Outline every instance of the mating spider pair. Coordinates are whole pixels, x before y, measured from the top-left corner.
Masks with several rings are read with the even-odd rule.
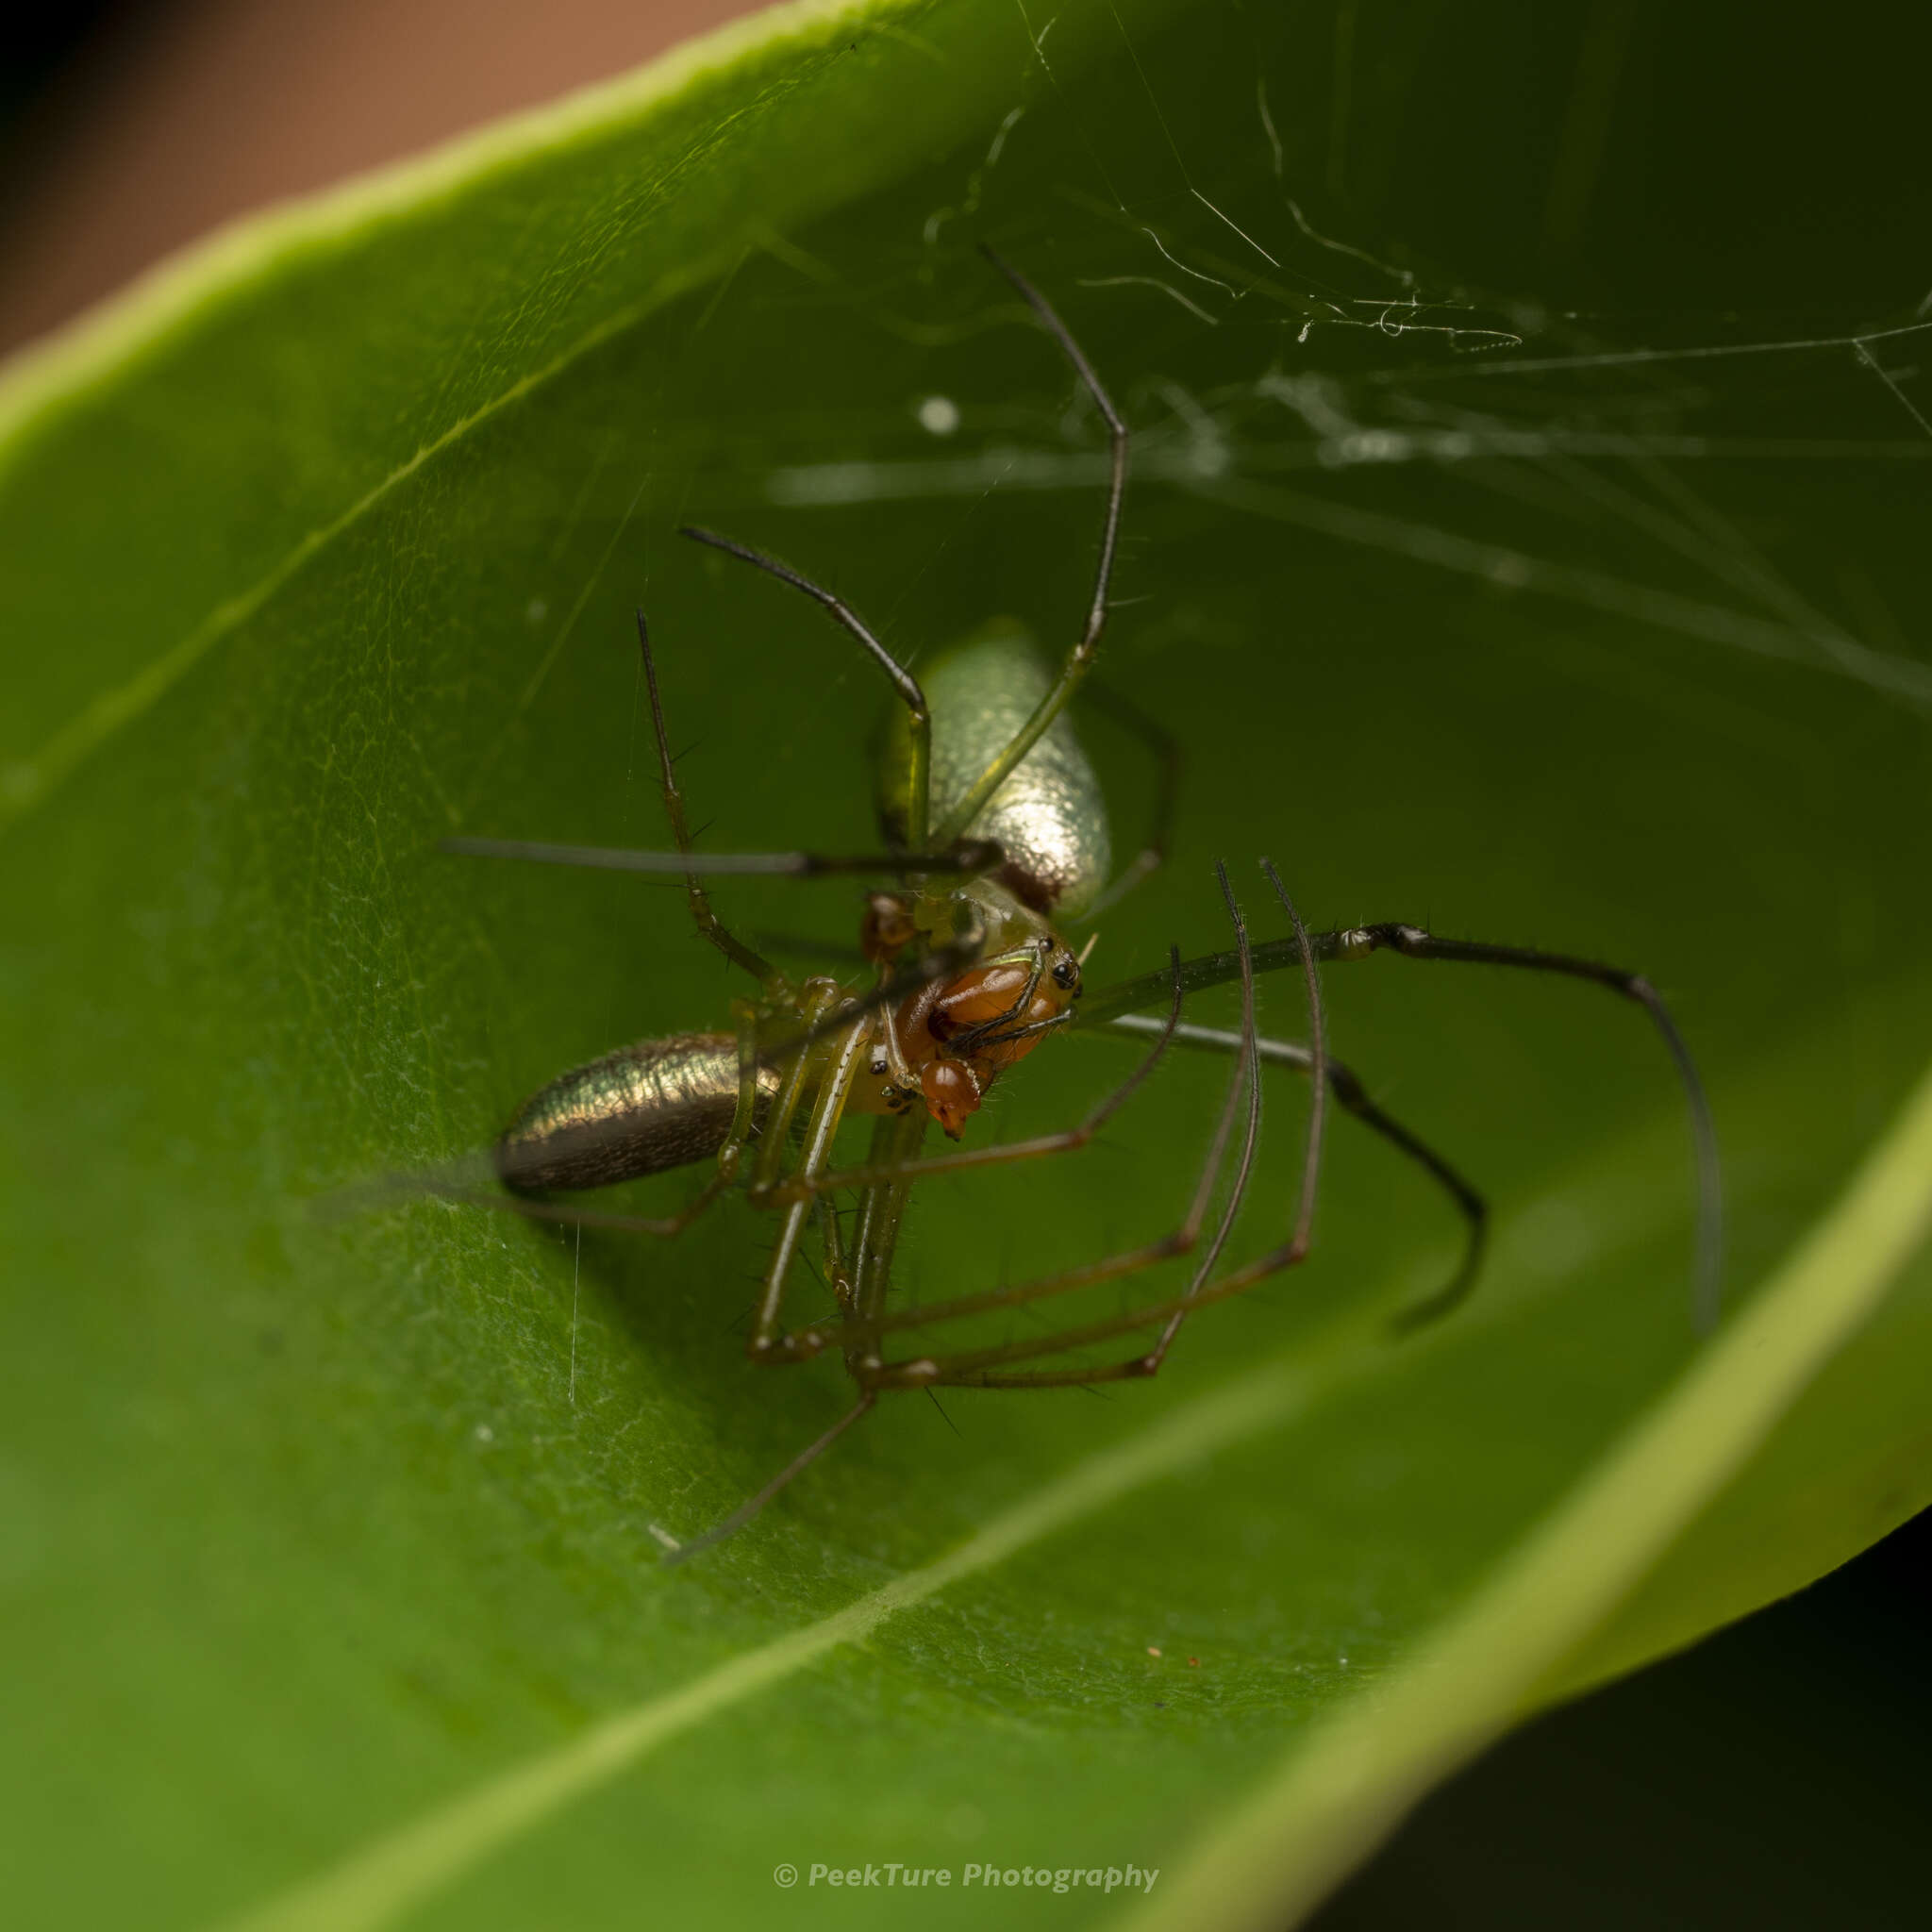
[[[1217,869],[1235,945],[1091,992],[1060,927],[1109,902],[1160,860],[1174,790],[1172,751],[1157,727],[1110,694],[1091,691],[1166,758],[1155,832],[1109,892],[1108,816],[1067,708],[1093,664],[1105,628],[1128,464],[1129,430],[1079,346],[1042,295],[987,250],[1061,349],[1108,427],[1111,461],[1093,594],[1079,639],[1052,670],[1010,628],[970,639],[916,679],[842,600],[774,559],[703,529],[684,533],[758,567],[816,600],[878,666],[899,705],[879,777],[886,852],[857,857],[695,854],[676,778],[646,625],[638,626],[673,852],[637,852],[475,838],[446,840],[453,852],[683,876],[696,928],[757,984],[733,1006],[733,1029],[642,1041],[559,1076],[526,1102],[493,1149],[502,1192],[440,1190],[532,1217],[672,1237],[732,1190],[778,1218],[748,1344],[755,1361],[797,1362],[837,1350],[858,1391],[850,1409],[729,1518],[670,1554],[675,1560],[733,1532],[892,1389],[1064,1387],[1155,1374],[1189,1315],[1293,1267],[1307,1254],[1326,1101],[1332,1099],[1424,1168],[1450,1193],[1467,1223],[1466,1253],[1452,1281],[1400,1318],[1408,1325],[1448,1312],[1474,1281],[1485,1235],[1482,1199],[1447,1161],[1376,1107],[1354,1074],[1326,1052],[1317,966],[1389,949],[1412,958],[1484,963],[1592,980],[1644,1007],[1667,1043],[1689,1099],[1699,1178],[1699,1308],[1713,1313],[1720,1254],[1715,1133],[1690,1055],[1659,997],[1641,975],[1572,956],[1449,939],[1398,922],[1309,934],[1272,864],[1262,866],[1291,936],[1255,944],[1225,873]],[[1230,1053],[1234,1074],[1183,1218],[1159,1238],[1043,1278],[913,1308],[890,1306],[893,1254],[912,1189],[937,1175],[1044,1158],[1081,1147],[1131,1100],[1175,1044]],[[869,894],[858,935],[871,983],[789,977],[723,924],[703,880],[740,874],[889,879]],[[991,1085],[1058,1031],[1077,1025],[1152,1040],[1136,1071],[1074,1127],[1031,1139],[924,1154],[929,1124],[959,1141]],[[1302,1070],[1313,1085],[1297,1211],[1284,1240],[1254,1260],[1216,1273],[1254,1169],[1264,1061]],[[1185,1284],[1118,1312],[1048,1333],[950,1351],[914,1344],[947,1324],[1128,1278],[1190,1257]],[[549,1199],[700,1162],[712,1174],[682,1210],[657,1220]],[[1311,1016],[1307,1046],[1259,1039],[1254,1016],[1257,974],[1299,965]],[[837,1313],[787,1327],[783,1307],[801,1245],[814,1229]],[[1185,994],[1230,980],[1241,989],[1239,1032],[1185,1024]],[[874,1118],[869,1151],[857,1166],[834,1158],[841,1122],[858,1113]],[[1096,1364],[1042,1362],[1132,1337],[1131,1353]],[[849,1232],[832,1203],[857,1193]]]

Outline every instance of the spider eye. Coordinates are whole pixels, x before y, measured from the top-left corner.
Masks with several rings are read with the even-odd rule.
[[[1079,980],[1079,969],[1076,961],[1070,957],[1063,956],[1052,970],[1051,976],[1056,984],[1063,990],[1073,988]]]

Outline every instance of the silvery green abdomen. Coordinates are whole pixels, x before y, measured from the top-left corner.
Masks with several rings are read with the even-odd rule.
[[[739,1076],[737,1041],[731,1034],[688,1034],[628,1045],[558,1078],[528,1099],[494,1145],[494,1164],[504,1184],[516,1191],[593,1189],[715,1157],[727,1139],[738,1099]],[[774,1069],[759,1067],[757,1113],[761,1117],[778,1080]]]
[[[1105,806],[1095,774],[1077,740],[1070,715],[1062,711],[968,829],[969,834],[997,840],[1008,858],[1001,878],[1021,899],[1042,914],[1074,917],[1091,907],[1106,883],[1111,857]],[[979,634],[916,668],[932,716],[931,823],[940,824],[1024,724],[1054,680],[1028,636],[1015,625],[1003,625]],[[902,710],[893,716],[881,772],[881,813],[889,838],[900,835],[909,739]]]

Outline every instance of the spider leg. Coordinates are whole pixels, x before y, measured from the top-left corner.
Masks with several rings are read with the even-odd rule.
[[[1386,949],[1414,959],[1486,964],[1577,979],[1601,986],[1644,1008],[1666,1047],[1682,1088],[1690,1118],[1696,1175],[1697,1225],[1694,1307],[1700,1326],[1707,1328],[1716,1321],[1721,1294],[1723,1242],[1723,1190],[1718,1144],[1708,1099],[1690,1051],[1662,998],[1644,975],[1605,962],[1533,948],[1440,938],[1416,925],[1395,921],[1310,934],[1309,946],[1317,962],[1357,960]],[[1167,993],[1170,975],[1163,971],[1086,994],[1075,1025],[1090,1025],[1157,1005]],[[1189,992],[1238,979],[1241,968],[1237,954],[1223,952],[1183,962],[1182,980]],[[1273,941],[1253,948],[1253,966],[1258,974],[1280,969],[1299,958],[1293,942]]]
[[[735,1534],[875,1405],[877,1391],[863,1387],[855,1406],[726,1517],[701,1535],[664,1553],[665,1564],[677,1564]],[[799,1167],[808,1175],[824,1167],[866,1043],[869,1028],[863,1020],[850,1024],[823,1076],[806,1128]],[[778,1332],[778,1317],[803,1224],[814,1204],[808,1196],[788,1209],[767,1270],[748,1352],[754,1360],[783,1359],[772,1353],[771,1342]],[[860,1307],[869,1244],[866,1232],[861,1230],[858,1254],[860,1290],[850,1288],[835,1221],[822,1214],[829,1273],[841,1304],[856,1312]],[[795,1110],[804,1083],[803,1061],[779,1099]],[[785,1131],[767,1128],[770,1138],[782,1146]],[[901,1121],[887,1119],[880,1127],[900,1128]]]
[[[1145,1377],[1157,1373],[1165,1356],[1162,1347],[1094,1369],[1001,1372],[1006,1363],[1080,1347],[1162,1324],[1164,1341],[1180,1320],[1201,1307],[1245,1293],[1272,1276],[1298,1264],[1307,1254],[1312,1201],[1304,1193],[1293,1232],[1285,1242],[1217,1282],[1203,1285],[1199,1275],[1181,1295],[1034,1341],[949,1357],[886,1364],[880,1386],[1063,1387]],[[1316,1170],[1318,1141],[1311,1134],[1304,1178]]]
[[[709,1530],[666,1552],[660,1561],[667,1566],[675,1565],[729,1538],[758,1515],[769,1502],[821,1456],[875,1405],[878,1395],[868,1390],[849,1411],[792,1459],[762,1488]]]
[[[933,834],[933,843],[942,847],[961,836],[1062,710],[1083,680],[1097,653],[1106,625],[1129,458],[1129,429],[1081,349],[1052,307],[1025,277],[987,246],[981,250],[1022,296],[1068,358],[1108,427],[1111,463],[1092,597],[1081,636],[1072,647],[1052,685],[1017,733],[958,802]]]
[[[977,876],[999,871],[1005,857],[997,841],[983,839],[958,840],[943,851],[925,855],[891,854],[830,855],[792,852],[772,854],[658,852],[532,841],[453,835],[439,841],[439,850],[460,856],[484,857],[652,874],[681,874],[699,876],[773,876],[810,878],[861,874]]]
[[[824,1170],[871,1031],[868,1021],[850,1023],[824,1070],[809,1113],[799,1162],[799,1173],[808,1180]],[[788,1278],[803,1228],[813,1208],[808,1191],[786,1206],[766,1274],[747,1351],[753,1360],[786,1359],[778,1346],[782,1339],[780,1317]],[[758,1164],[761,1174],[774,1169],[784,1149],[785,1134],[774,1119],[761,1146]],[[808,1064],[802,1056],[788,1080],[784,1095],[795,1108]]]
[[[776,968],[732,934],[715,913],[691,860],[691,843],[682,793],[677,785],[661,695],[644,612],[641,608],[636,613],[640,645],[659,764],[665,810],[676,850],[683,859],[689,907],[699,932],[727,958],[761,982],[769,993],[782,990],[783,979]]]
[[[868,1326],[881,1313],[890,1286],[892,1263],[913,1182],[910,1177],[930,1120],[924,1109],[914,1108],[901,1115],[882,1117],[874,1129],[873,1153],[889,1177],[862,1191],[855,1244],[852,1299],[855,1315],[843,1353],[846,1369],[863,1389],[880,1359],[877,1341]]]
[[[751,564],[812,598],[864,648],[887,677],[908,714],[911,754],[908,763],[905,823],[906,842],[912,853],[920,853],[928,841],[931,722],[926,701],[919,684],[844,601],[776,558],[700,526],[686,525],[680,534]]]
[[[1255,980],[1245,924],[1223,866],[1219,878],[1246,967],[1241,977],[1241,1055],[1237,1071],[1245,1070],[1249,1095],[1246,1131],[1235,1177],[1215,1238],[1196,1267],[1190,1285],[1191,1307],[1174,1312],[1154,1349],[1144,1361],[1143,1374],[1157,1374],[1191,1307],[1191,1302],[1216,1266],[1238,1216],[1252,1174],[1261,1116],[1260,1063],[1256,1046]],[[1311,1097],[1296,1224],[1290,1243],[1293,1258],[1283,1265],[1297,1264],[1308,1252],[1319,1176],[1326,1093],[1324,1017],[1315,966],[1305,925],[1271,863],[1263,860],[1263,870],[1290,919],[1301,950],[1310,1025]]]
[[[1003,1025],[1003,1030],[987,1035],[975,1029],[972,1034],[960,1037],[972,1040],[977,1047],[999,1045],[1061,1029],[1070,1024],[1074,1016],[1072,1009],[1065,1009],[1042,1019],[1007,1027],[1001,1021],[987,1024]],[[1164,1030],[1162,1023],[1155,1023],[1151,1030],[1158,1035]]]
[[[1386,947],[1407,958],[1496,965],[1579,978],[1605,987],[1647,1010],[1675,1066],[1688,1103],[1698,1178],[1696,1313],[1701,1327],[1714,1327],[1720,1310],[1723,1257],[1723,1198],[1719,1149],[1709,1102],[1690,1050],[1659,994],[1645,975],[1593,960],[1538,949],[1439,938],[1417,926],[1392,921],[1343,931],[1336,957],[1354,960]]]
[[[1482,1194],[1443,1157],[1373,1101],[1357,1073],[1329,1056],[1326,1070],[1329,1093],[1337,1105],[1425,1171],[1448,1193],[1466,1224],[1462,1256],[1446,1285],[1391,1317],[1391,1326],[1404,1331],[1426,1324],[1448,1314],[1465,1299],[1479,1276],[1487,1241],[1488,1206]],[[1239,1032],[1183,1024],[1174,1029],[1171,1044],[1191,1050],[1231,1054],[1240,1052],[1242,1038]],[[1261,1062],[1308,1072],[1313,1058],[1307,1046],[1261,1037],[1255,1045]],[[1144,1037],[1161,1031],[1163,1023],[1150,1015],[1122,1015],[1105,1024],[1104,1032]]]

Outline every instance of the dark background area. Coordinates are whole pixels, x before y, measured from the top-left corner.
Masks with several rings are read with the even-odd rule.
[[[1932,1513],[1925,1513],[1821,1583],[1665,1661],[1534,1722],[1432,1795],[1389,1845],[1311,1923],[1324,1932],[1426,1924],[1438,1927],[1698,1928],[1916,1927],[1926,1923],[1923,1843],[1927,1794],[1924,1740],[1932,1732],[1932,1680],[1924,1642],[1932,1613]]]
[[[1828,1578],[1672,1659],[1536,1722],[1442,1790],[1316,1920],[1328,1932],[1384,1926],[1901,1926],[1924,1923],[1920,1860],[1932,1705],[1924,1636],[1932,1617],[1932,1513]],[[544,12],[538,55],[504,10],[500,36],[431,6],[309,8],[268,34],[269,8],[222,0],[189,7],[131,4],[43,9],[15,26],[0,75],[0,346],[41,333],[216,220],[275,195],[300,191],[625,64],[737,8],[701,0],[631,12],[593,7]],[[1902,237],[1927,234],[1921,63],[1898,40],[1903,9],[1779,17],[1732,4],[1665,9],[1653,4],[1548,9],[1550,35],[1585,51],[1577,84],[1605,91],[1600,121],[1550,99],[1556,168],[1522,178],[1538,209],[1424,208],[1435,253],[1481,280],[1487,231],[1540,219],[1550,247],[1545,294],[1586,303],[1604,288],[1640,307],[1644,210],[1699,242],[1670,250],[1671,280],[1648,297],[1679,319],[1733,304],[1764,314],[1885,299],[1896,282]],[[1524,44],[1523,76],[1454,72],[1452,37],[1437,87],[1506,92],[1552,62],[1551,49]],[[1597,212],[1589,185],[1603,167],[1649,186]],[[183,142],[182,126],[213,111],[222,133]],[[327,112],[352,77],[355,114]],[[1794,258],[1807,263],[1805,287],[1781,279]],[[379,39],[393,56],[359,73]],[[1703,262],[1702,284],[1685,283],[1686,258]]]

